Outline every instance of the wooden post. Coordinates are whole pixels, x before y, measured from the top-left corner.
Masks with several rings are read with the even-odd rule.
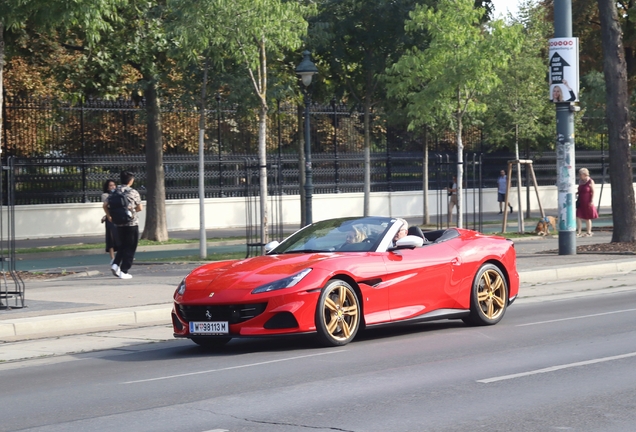
[[[506,233],[507,221],[507,217],[508,213],[507,209],[511,184],[512,169],[513,165],[528,165],[531,175],[536,195],[541,216],[544,220],[545,216],[545,213],[542,206],[539,194],[538,187],[535,174],[533,168],[533,160],[512,160],[508,161],[507,180],[507,185],[506,190],[504,207],[507,211],[504,211],[504,216],[502,226],[502,233]],[[518,211],[523,211],[520,207]]]

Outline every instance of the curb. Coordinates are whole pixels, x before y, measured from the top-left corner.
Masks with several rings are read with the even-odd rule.
[[[552,282],[567,279],[576,279],[584,277],[595,277],[601,274],[624,273],[636,270],[636,260],[630,258],[629,260],[613,261],[596,264],[590,264],[588,263],[563,267],[544,268],[544,269],[519,272],[520,279],[520,283],[532,284],[533,283]]]
[[[108,327],[124,325],[135,325],[155,323],[160,322],[167,323],[171,322],[170,314],[172,309],[172,303],[166,304],[125,308],[51,315],[25,318],[8,319],[0,321],[0,337],[30,336],[60,332],[84,330],[98,330]]]

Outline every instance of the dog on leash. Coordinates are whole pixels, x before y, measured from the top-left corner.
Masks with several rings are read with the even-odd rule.
[[[535,233],[540,236],[546,236],[550,234],[550,226],[556,231],[557,230],[556,225],[556,218],[552,216],[546,216],[545,218],[540,220],[537,224],[535,229]]]

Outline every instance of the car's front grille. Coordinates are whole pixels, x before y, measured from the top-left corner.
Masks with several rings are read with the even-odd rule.
[[[268,303],[256,303],[254,304],[222,305],[206,306],[197,306],[179,305],[179,314],[187,321],[226,321],[230,324],[235,324],[243,322],[255,317],[264,312]]]

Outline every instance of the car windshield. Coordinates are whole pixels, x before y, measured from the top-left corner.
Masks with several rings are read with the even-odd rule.
[[[322,252],[365,252],[374,251],[386,234],[389,228],[395,220],[391,218],[381,217],[367,217],[365,218],[344,218],[327,220],[315,223],[295,233],[280,244],[270,254]]]

